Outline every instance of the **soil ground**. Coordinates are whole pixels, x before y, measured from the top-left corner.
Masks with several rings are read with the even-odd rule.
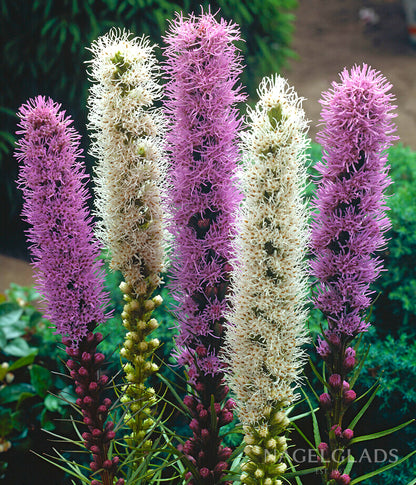
[[[321,92],[329,89],[332,82],[340,80],[338,75],[345,67],[349,68],[355,64],[365,63],[382,72],[393,86],[392,92],[396,95],[398,135],[403,143],[416,150],[416,48],[410,44],[408,37],[402,0],[299,0],[299,6],[296,13],[294,40],[292,47],[299,57],[283,72],[300,96],[305,97],[304,108],[308,117],[311,121],[310,134],[314,140],[320,116],[320,105],[318,101],[321,96]],[[370,25],[361,20],[359,13],[362,8],[371,8],[380,20],[374,25]]]
[[[299,0],[299,6],[296,12],[295,32],[292,47],[298,56],[283,73],[301,96],[305,97],[304,107],[307,115],[311,121],[310,132],[312,139],[315,137],[320,116],[320,106],[318,102],[322,91],[329,89],[332,81],[337,81],[339,72],[356,64],[366,63],[383,73],[393,85],[393,91],[397,99],[397,116],[398,134],[402,142],[416,150],[416,50],[408,40],[404,12],[401,0]],[[4,291],[12,281],[26,286],[32,284],[32,270],[28,264],[16,259],[0,255],[0,292]],[[367,24],[360,19],[359,13],[362,8],[371,8],[380,19],[375,25]]]

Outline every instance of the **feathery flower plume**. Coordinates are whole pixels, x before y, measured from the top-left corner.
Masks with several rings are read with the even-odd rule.
[[[21,107],[19,111],[20,120],[18,135],[22,135],[15,155],[21,164],[18,183],[24,194],[23,216],[30,225],[28,236],[37,271],[38,289],[45,299],[47,307],[46,315],[56,326],[56,332],[62,335],[69,359],[67,365],[75,382],[75,390],[78,396],[77,405],[81,408],[83,419],[89,430],[83,434],[85,445],[93,454],[91,470],[100,473],[103,485],[112,485],[119,457],[108,458],[109,445],[115,435],[112,422],[106,422],[111,401],[107,398],[101,401],[100,396],[109,378],[100,372],[105,356],[95,350],[103,335],[93,332],[96,326],[108,318],[103,309],[108,301],[103,285],[102,263],[98,260],[100,246],[93,236],[92,224],[86,203],[88,195],[85,183],[86,175],[83,165],[77,160],[81,155],[79,144],[80,135],[70,126],[73,121],[60,110],[60,105],[49,99],[39,96]],[[92,480],[92,485],[100,484],[99,480]],[[124,481],[120,479],[116,484],[121,485]]]
[[[232,450],[222,447],[219,433],[220,427],[232,421],[234,403],[230,400],[223,404],[229,388],[224,384],[224,366],[219,357],[224,339],[226,321],[224,316],[228,306],[226,299],[229,287],[232,228],[235,210],[241,197],[234,183],[238,154],[235,140],[240,126],[235,104],[245,98],[235,85],[242,70],[240,57],[233,42],[240,39],[238,26],[222,19],[218,21],[209,12],[200,16],[179,17],[171,23],[169,32],[165,39],[166,71],[168,76],[166,104],[172,127],[167,136],[171,154],[171,168],[172,232],[174,236],[172,291],[177,304],[176,312],[181,331],[177,339],[179,363],[186,365],[190,383],[196,394],[184,398],[193,418],[190,424],[194,436],[183,447],[184,452],[199,472],[198,483],[211,484],[218,483],[228,467],[226,461]],[[210,416],[213,409],[217,416]]]
[[[125,280],[120,286],[126,302],[122,316],[124,325],[128,331],[120,354],[129,361],[124,367],[127,383],[122,401],[129,404],[129,411],[125,416],[125,421],[132,430],[129,442],[134,449],[142,440],[153,423],[149,407],[156,402],[154,390],[144,386],[147,377],[158,370],[157,365],[151,362],[152,354],[159,345],[158,339],[145,339],[159,324],[151,317],[153,309],[162,303],[160,295],[150,299],[152,294],[161,282],[160,273],[165,269],[165,237],[164,220],[166,211],[163,207],[165,163],[162,149],[163,119],[160,109],[155,109],[153,105],[160,96],[161,88],[157,83],[158,69],[152,46],[146,38],[132,38],[132,33],[113,30],[93,43],[90,76],[95,83],[91,86],[89,102],[89,124],[93,140],[91,152],[98,160],[96,171],[97,213],[101,219],[98,234],[110,252],[112,269],[121,271]],[[144,447],[151,448],[151,440],[144,442]]]
[[[313,202],[316,209],[312,229],[312,251],[315,259],[311,262],[312,273],[317,280],[314,296],[314,305],[323,312],[328,322],[328,328],[319,340],[318,352],[325,361],[329,371],[329,392],[320,396],[320,404],[330,418],[329,453],[340,448],[342,428],[335,432],[341,423],[344,412],[355,399],[355,394],[346,379],[348,374],[355,367],[355,350],[348,344],[360,333],[366,331],[369,325],[365,319],[365,311],[371,303],[371,292],[368,287],[378,276],[382,268],[382,261],[373,255],[387,244],[384,235],[391,225],[386,215],[386,197],[384,192],[389,183],[386,149],[398,138],[392,134],[396,130],[392,120],[396,115],[391,112],[395,107],[392,103],[391,86],[380,73],[363,64],[344,71],[340,74],[341,83],[332,83],[332,89],[323,94],[321,103],[323,107],[321,115],[324,126],[318,137],[323,149],[323,162],[316,166],[322,177]],[[332,472],[338,472],[336,460],[330,460],[326,472],[328,480]]]
[[[306,137],[307,125],[301,104],[302,100],[281,76],[263,79],[258,89],[259,101],[254,110],[248,109],[250,129],[242,134],[245,164],[241,176],[245,198],[241,207],[237,224],[238,235],[234,243],[236,263],[232,278],[231,310],[228,317],[231,324],[226,337],[230,371],[226,378],[236,396],[237,412],[244,426],[247,460],[243,467],[242,484],[283,484],[279,478],[287,467],[281,460],[287,447],[285,429],[289,422],[284,410],[295,399],[294,388],[297,384],[304,359],[304,352],[301,347],[307,340],[304,324],[306,317],[305,302],[307,291],[306,264],[304,258],[308,240],[306,207],[302,195],[306,182],[305,151],[309,142]]]

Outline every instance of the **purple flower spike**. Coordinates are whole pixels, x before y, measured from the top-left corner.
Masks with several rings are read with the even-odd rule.
[[[364,64],[342,72],[340,76],[341,82],[332,84],[332,89],[322,95],[322,119],[324,127],[317,137],[323,148],[323,161],[316,166],[322,177],[313,202],[316,211],[312,227],[311,245],[314,258],[311,264],[311,271],[317,280],[314,295],[315,306],[322,311],[328,321],[328,328],[318,340],[317,351],[325,362],[330,376],[328,382],[333,406],[327,413],[330,436],[329,445],[331,458],[328,462],[324,473],[326,480],[334,480],[338,484],[348,485],[351,480],[348,474],[341,474],[336,456],[339,449],[347,446],[354,434],[349,428],[342,432],[342,420],[347,409],[356,399],[356,392],[352,390],[346,378],[356,365],[355,349],[347,345],[358,335],[367,330],[366,311],[371,303],[370,285],[379,276],[383,262],[374,254],[386,246],[385,232],[391,227],[387,214],[385,190],[391,182],[388,176],[387,156],[386,151],[397,137],[392,134],[395,130],[391,86],[382,75]]]
[[[67,366],[74,381],[77,397],[76,401],[88,430],[82,434],[85,447],[92,452],[91,471],[99,473],[104,484],[111,484],[118,467],[118,457],[108,458],[110,441],[114,439],[113,423],[107,421],[111,400],[102,396],[108,377],[100,374],[105,355],[97,352],[96,347],[103,339],[102,334],[93,332],[97,325],[105,321],[108,317],[103,310],[108,301],[103,285],[103,273],[98,259],[100,246],[93,236],[92,226],[86,203],[87,199],[86,178],[84,167],[76,159],[80,157],[79,142],[80,137],[71,126],[72,120],[60,109],[60,105],[49,99],[39,96],[20,108],[20,136],[16,157],[21,163],[18,183],[23,192],[24,200],[23,216],[30,225],[28,234],[35,265],[38,271],[38,288],[46,302],[47,316],[56,326],[56,332],[62,335],[68,357]],[[101,483],[96,479],[90,483]]]
[[[60,105],[49,99],[39,96],[21,107],[19,111],[21,130],[16,133],[22,136],[17,145],[16,158],[22,163],[18,183],[23,192],[24,202],[23,216],[30,225],[28,234],[37,274],[38,291],[44,296],[47,307],[46,315],[56,326],[56,332],[71,339],[73,346],[107,318],[103,310],[108,301],[103,289],[102,263],[97,259],[100,251],[99,243],[94,239],[91,222],[86,203],[88,197],[85,182],[86,176],[84,167],[76,160],[82,155],[79,146],[80,135],[70,126],[73,121],[60,110]]]
[[[232,413],[222,407],[215,408],[217,417],[211,419],[211,394],[216,405],[225,399],[229,389],[223,383],[224,365],[219,358],[224,339],[226,321],[224,315],[228,308],[226,297],[229,290],[231,243],[235,210],[242,198],[234,183],[238,155],[236,139],[241,122],[238,118],[235,104],[245,98],[235,84],[242,69],[241,61],[233,42],[240,38],[237,26],[215,18],[209,13],[198,17],[191,15],[187,20],[180,16],[172,23],[166,41],[165,54],[167,58],[165,69],[168,76],[166,109],[171,125],[167,143],[170,148],[172,217],[171,230],[174,236],[172,292],[177,303],[176,310],[180,331],[177,341],[179,362],[187,366],[189,379],[197,394],[199,403],[194,412],[194,437],[185,448],[196,463],[202,483],[217,483],[224,472],[218,427],[229,422]],[[210,430],[213,419],[219,423],[214,429]],[[186,400],[191,406],[191,398]]]
[[[319,282],[315,294],[315,305],[326,315],[331,333],[335,331],[338,336],[352,337],[368,329],[369,324],[365,322],[363,313],[371,303],[369,286],[378,276],[382,268],[382,263],[379,258],[373,257],[374,253],[385,246],[384,233],[390,228],[390,222],[386,216],[385,196],[383,192],[389,184],[386,150],[397,137],[391,135],[395,129],[392,119],[397,115],[391,113],[393,95],[387,92],[392,88],[382,75],[364,64],[362,67],[356,66],[349,72],[345,69],[341,74],[341,84],[333,83],[331,90],[323,94],[322,107],[322,119],[326,126],[317,137],[323,148],[323,162],[316,166],[322,177],[313,205],[319,212],[315,217],[312,233],[312,248],[315,258],[312,262],[312,272]]]

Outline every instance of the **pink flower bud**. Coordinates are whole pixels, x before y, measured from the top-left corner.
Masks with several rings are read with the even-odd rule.
[[[342,485],[349,485],[351,481],[351,479],[349,475],[347,474],[343,474],[338,481],[339,484]]]
[[[322,410],[327,411],[331,409],[332,407],[332,400],[331,396],[327,393],[324,393],[319,396],[319,403]]]
[[[341,342],[340,337],[333,333],[328,336],[328,343],[335,349],[339,349]]]
[[[201,431],[201,436],[202,440],[206,441],[207,440],[210,438],[210,434],[208,429],[203,428]]]
[[[328,382],[331,388],[335,391],[337,391],[341,389],[342,385],[342,379],[340,375],[338,374],[333,374],[329,377]]]
[[[97,471],[99,468],[99,467],[96,462],[91,462],[90,465],[91,470],[93,471]]]
[[[93,420],[89,417],[87,416],[83,418],[84,423],[88,426],[91,426],[93,424]]]
[[[94,334],[91,332],[90,331],[87,335],[86,339],[88,343],[90,343],[94,341]]]
[[[342,429],[339,425],[335,425],[331,427],[331,431],[333,431],[335,435],[335,436],[339,441],[342,437]]]
[[[230,410],[233,410],[236,406],[236,404],[234,400],[232,399],[228,399],[227,402],[226,402],[224,407]]]
[[[195,387],[195,390],[200,393],[204,391],[205,387],[201,382],[197,382],[194,387]]]
[[[349,356],[345,358],[343,363],[343,367],[346,372],[349,372],[354,368],[355,364],[355,357],[351,356]]]
[[[109,431],[113,430],[114,426],[114,423],[112,421],[108,421],[105,426],[105,431]]]
[[[192,410],[194,408],[195,404],[195,398],[189,395],[186,395],[183,400],[184,404],[188,407],[188,409]]]
[[[190,429],[196,433],[200,430],[200,427],[198,421],[196,419],[192,419],[189,425]]]
[[[344,392],[343,397],[344,403],[348,405],[352,403],[356,398],[356,394],[355,391],[351,390],[346,390],[348,391]]]
[[[103,468],[108,470],[112,468],[113,464],[112,460],[111,460],[108,459],[103,462]]]
[[[210,474],[210,470],[208,468],[204,467],[200,469],[200,476],[205,479],[206,477],[207,479]]]
[[[192,440],[188,440],[184,443],[183,448],[183,452],[187,455],[192,455],[194,452],[194,444]]]
[[[354,434],[353,430],[349,429],[345,429],[342,434],[343,439],[347,442],[348,442],[353,438]]]
[[[208,411],[206,409],[202,409],[199,413],[199,417],[201,422],[206,420],[208,417]]]
[[[86,441],[91,441],[92,437],[93,436],[89,433],[87,432],[83,432],[85,433],[82,433],[82,438]]]
[[[71,347],[72,343],[71,339],[67,337],[62,337],[62,344],[66,346],[67,347]]]
[[[116,483],[116,485],[125,485],[125,481],[124,478],[120,478]]]
[[[84,367],[80,367],[78,371],[78,374],[83,377],[84,377],[88,376],[88,372],[86,368]]]
[[[67,355],[71,356],[72,357],[77,357],[78,355],[78,349],[70,348],[72,347],[67,347],[66,350]]]
[[[100,429],[96,428],[94,429],[93,429],[92,433],[93,437],[98,438],[102,435],[102,431]]]
[[[103,333],[98,332],[96,333],[95,334],[95,341],[98,343],[102,342],[103,338],[104,338],[102,334]]]
[[[90,396],[85,396],[82,401],[83,401],[83,404],[87,406],[91,406],[92,405],[94,401],[92,397]]]
[[[343,383],[343,392],[344,392],[350,389],[350,386],[348,382],[344,380]]]
[[[69,359],[66,364],[69,369],[76,369],[76,364],[73,360]]]
[[[234,417],[232,412],[229,411],[224,409],[221,414],[220,417],[220,426],[226,425],[232,422]]]
[[[105,355],[101,353],[96,353],[94,357],[94,361],[97,365],[98,364],[102,363],[105,359]]]
[[[202,451],[199,451],[198,456],[198,458],[201,462],[205,457],[206,456],[204,452],[205,451],[200,450]]]
[[[98,382],[91,382],[89,385],[89,389],[92,393],[93,392],[97,391],[99,387],[97,383]]]
[[[81,398],[77,398],[79,399],[76,399],[76,405],[79,407],[81,407],[83,403],[82,399]]]
[[[82,397],[84,395],[84,391],[82,387],[78,386],[75,388],[75,392],[77,395]]]
[[[333,470],[330,475],[330,479],[333,479],[338,481],[341,476],[340,472],[337,470]]]
[[[108,431],[106,434],[106,440],[110,441],[114,439],[116,435],[117,434],[113,431]]]
[[[226,462],[221,461],[217,463],[214,469],[214,472],[217,473],[221,473],[226,470],[227,470],[228,466]]]
[[[217,453],[218,459],[226,461],[224,460],[226,460],[230,457],[232,453],[232,449],[228,447],[226,447],[222,448],[221,445],[218,449],[218,455]]]
[[[108,409],[105,405],[101,405],[97,408],[97,412],[100,413],[107,413]]]
[[[91,452],[95,454],[98,454],[100,452],[100,448],[98,446],[94,445],[92,445],[90,449]]]
[[[101,375],[98,382],[99,382],[100,385],[105,385],[107,384],[109,380],[108,376],[104,374],[105,375]]]
[[[87,352],[83,352],[81,358],[82,362],[87,363],[91,361],[91,354]]]
[[[109,398],[105,398],[103,401],[103,405],[104,405],[108,408],[106,409],[110,408],[110,405],[111,407],[112,402]]]
[[[216,414],[219,414],[221,411],[221,404],[217,402],[215,402],[214,405],[214,409]]]
[[[329,457],[329,446],[327,443],[323,442],[321,442],[318,446],[318,450],[320,454],[324,459],[328,457]]]

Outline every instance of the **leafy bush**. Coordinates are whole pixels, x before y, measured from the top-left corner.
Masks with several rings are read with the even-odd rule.
[[[61,352],[56,344],[56,339],[36,305],[40,296],[31,288],[23,288],[13,284],[8,292],[8,299],[0,304],[0,443],[3,453],[0,454],[0,478],[13,476],[17,484],[20,477],[22,454],[26,455],[30,449],[39,452],[51,449],[41,432],[41,428],[51,431],[57,427],[57,418],[67,417],[70,403],[75,401],[71,385],[67,378],[60,376],[57,372],[65,371],[60,362]],[[66,426],[60,422],[60,429]],[[6,470],[9,462],[10,470]]]

